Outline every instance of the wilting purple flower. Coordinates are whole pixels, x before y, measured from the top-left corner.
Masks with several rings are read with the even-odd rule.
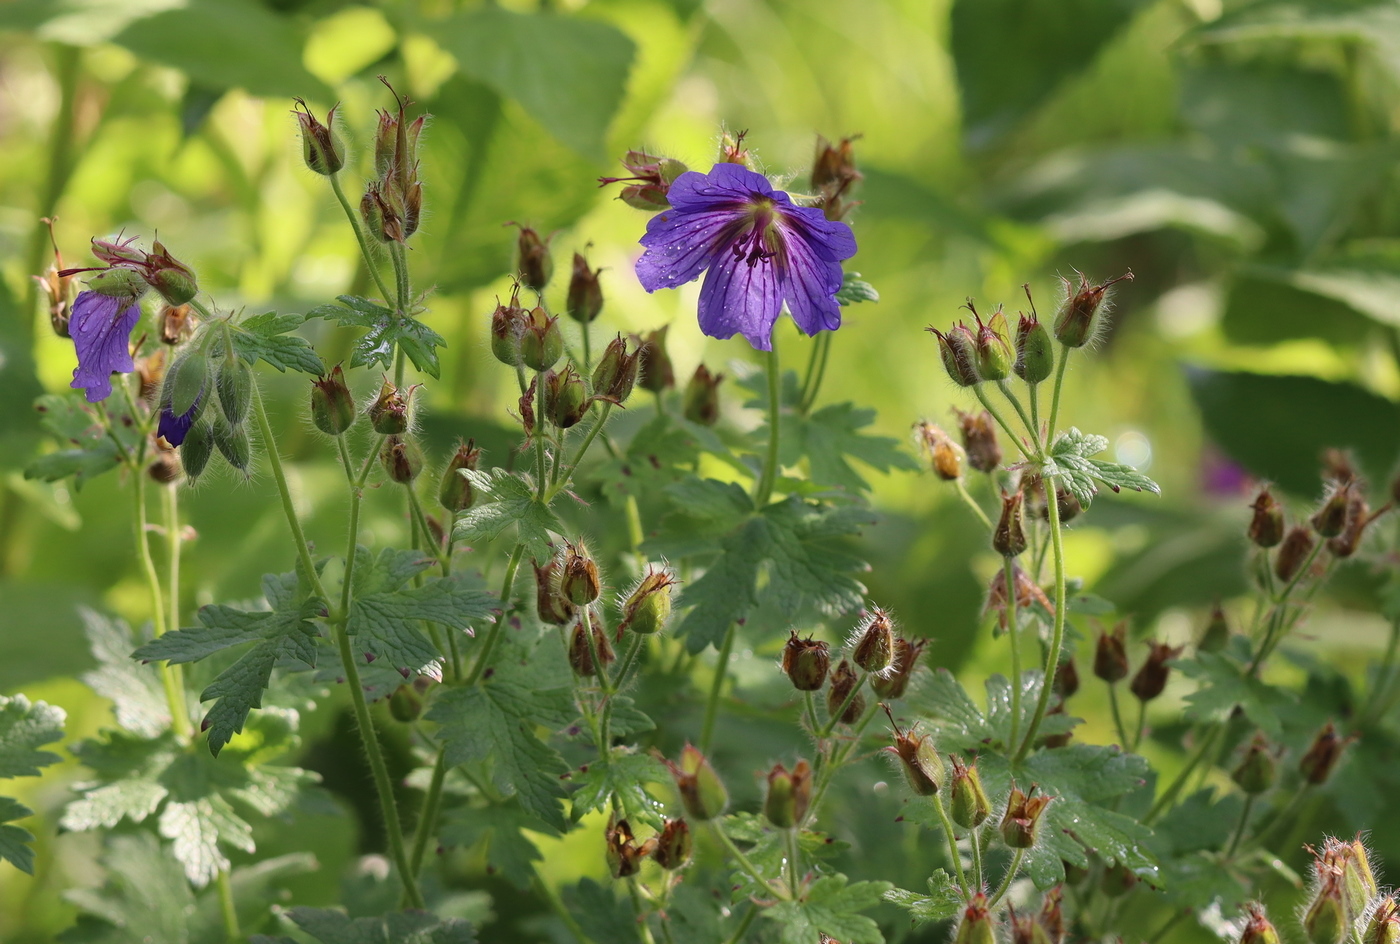
[[[111,373],[128,373],[135,369],[129,348],[130,335],[140,316],[140,307],[136,299],[129,296],[104,295],[93,291],[84,291],[77,296],[68,328],[76,349],[78,365],[74,370],[71,388],[84,388],[87,402],[104,401],[112,392]]]
[[[202,390],[196,397],[194,402],[186,412],[177,416],[168,403],[162,404],[157,431],[157,435],[164,438],[170,446],[180,446],[183,442],[198,416],[203,397]]]
[[[770,350],[772,329],[784,302],[798,327],[807,335],[840,327],[840,307],[834,297],[842,283],[841,261],[854,255],[857,245],[847,224],[827,220],[820,208],[795,206],[786,192],[775,190],[764,176],[737,164],[715,164],[710,173],[686,172],[672,182],[667,195],[672,207],[653,216],[641,241],[646,250],[635,266],[640,282],[648,292],[688,283],[708,269],[699,302],[699,324],[705,335],[723,339],[741,332],[757,350]]]

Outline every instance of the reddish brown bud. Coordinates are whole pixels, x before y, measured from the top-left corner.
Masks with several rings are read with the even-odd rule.
[[[1055,320],[1055,336],[1064,345],[1071,348],[1083,347],[1094,337],[1101,323],[1097,317],[1103,304],[1108,288],[1116,282],[1134,279],[1130,271],[1119,277],[1091,286],[1084,273],[1076,273],[1079,277],[1079,286],[1075,290],[1068,279],[1062,279],[1065,289],[1066,297]]]
[[[558,557],[553,557],[542,566],[531,562],[535,573],[537,596],[537,613],[541,622],[556,625],[566,625],[573,616],[575,607],[563,594],[559,586],[561,563]]]
[[[328,435],[339,436],[352,427],[358,414],[353,396],[346,383],[340,366],[336,365],[329,374],[312,381],[311,402],[311,416],[317,428]]]
[[[955,408],[961,432],[963,448],[971,466],[978,471],[991,474],[1002,463],[1002,453],[995,431],[993,418],[989,412],[984,411],[979,414],[964,412]]]
[[[764,815],[772,824],[780,829],[790,829],[798,827],[806,817],[810,803],[813,786],[812,768],[805,759],[799,759],[790,772],[780,763],[774,766],[767,775],[767,791],[764,804]]]
[[[922,421],[915,425],[916,436],[922,449],[929,460],[934,474],[943,481],[954,481],[962,476],[962,451],[940,427],[926,421]]]
[[[1312,553],[1315,542],[1309,530],[1301,524],[1289,530],[1281,546],[1277,552],[1275,562],[1275,574],[1280,581],[1287,583],[1293,580]]]
[[[675,870],[687,865],[691,855],[693,841],[691,832],[685,819],[676,818],[665,821],[661,832],[657,838],[653,858],[665,870]]]
[[[640,844],[636,843],[635,838],[626,819],[611,820],[605,833],[606,849],[606,857],[610,872],[614,878],[624,878],[634,875],[639,871],[642,860],[653,854],[656,848],[656,840],[652,839]]]
[[[993,534],[992,545],[995,550],[1005,557],[1015,557],[1027,550],[1027,541],[1023,526],[1022,504],[1023,498],[1022,492],[1018,489],[1009,494],[1003,490],[1001,494],[1002,508],[1001,514]]]
[[[542,239],[537,231],[530,227],[517,223],[509,223],[517,226],[520,230],[517,242],[517,271],[523,284],[537,292],[543,292],[552,277],[553,263],[547,239]]]
[[[894,732],[894,745],[885,749],[899,760],[911,789],[917,796],[931,796],[940,790],[946,778],[946,769],[929,736],[917,734],[913,729],[901,731],[888,707],[884,706]]]
[[[859,680],[849,661],[843,659],[832,674],[828,691],[827,705],[829,714],[842,723],[849,725],[857,722],[865,710],[865,700],[863,695],[857,692]]]
[[[637,379],[639,368],[639,352],[635,348],[629,355],[625,340],[619,334],[606,348],[591,377],[594,397],[621,405],[630,395]]]
[[[601,592],[600,578],[597,566],[584,544],[581,542],[577,544],[567,544],[561,561],[560,588],[563,597],[576,606],[585,606],[598,598]]]
[[[673,159],[656,156],[632,149],[620,161],[632,176],[599,178],[600,187],[615,183],[627,183],[619,195],[619,199],[636,209],[654,212],[669,208],[667,196],[670,184],[688,169],[685,164]]]
[[[1011,848],[1026,849],[1034,846],[1037,838],[1039,825],[1042,813],[1053,797],[1043,795],[1034,795],[1038,785],[1033,784],[1028,791],[1023,793],[1019,788],[1013,786],[1004,815],[999,828],[1003,839]]]
[[[1063,699],[1067,699],[1075,694],[1080,686],[1080,680],[1078,675],[1076,662],[1073,656],[1067,656],[1058,663],[1053,682],[1054,691]]]
[[[645,338],[633,335],[638,344],[638,354],[640,358],[640,376],[637,382],[642,388],[654,393],[658,393],[675,386],[674,370],[666,350],[666,337],[669,329],[669,325],[650,332]]]
[[[821,195],[824,214],[828,220],[840,220],[853,205],[843,199],[849,188],[863,177],[855,167],[852,143],[860,136],[844,138],[836,145],[819,135],[810,179],[812,190]]]
[[[306,166],[315,173],[326,176],[334,175],[343,168],[345,161],[344,147],[334,127],[336,106],[331,108],[324,124],[315,117],[302,99],[295,98],[298,108],[293,111],[300,127],[303,147],[303,160]]]
[[[1328,539],[1327,548],[1332,555],[1340,560],[1353,556],[1359,547],[1365,530],[1371,519],[1369,504],[1359,488],[1353,488],[1349,498],[1343,530],[1339,535]]]
[[[1333,489],[1310,520],[1315,531],[1324,538],[1333,538],[1341,534],[1346,526],[1353,485],[1349,482]]]
[[[192,310],[189,305],[177,305],[163,304],[157,316],[157,322],[162,343],[173,346],[187,340],[193,333],[196,319],[191,314]]]
[[[578,424],[588,412],[590,402],[584,382],[572,364],[566,364],[562,371],[548,370],[544,376],[545,409],[550,422],[560,429],[568,429]]]
[[[576,675],[582,677],[595,677],[598,673],[598,667],[594,659],[594,650],[597,654],[597,661],[606,668],[617,660],[607,635],[602,629],[601,614],[595,611],[590,614],[589,625],[591,629],[592,645],[580,611],[579,617],[571,630],[568,657],[571,667]]]
[[[1282,507],[1274,497],[1266,485],[1259,493],[1251,506],[1253,514],[1247,533],[1250,541],[1258,547],[1269,548],[1276,546],[1283,538],[1285,525]]]
[[[399,389],[385,377],[377,398],[366,410],[375,431],[387,435],[402,434],[410,428],[410,413],[413,388],[406,390]]]
[[[668,762],[684,807],[691,818],[702,821],[708,821],[722,814],[728,802],[727,791],[711,765],[699,750],[688,744],[682,750],[679,764]]]
[[[1109,632],[1100,632],[1095,653],[1094,670],[1095,676],[1109,683],[1115,683],[1128,675],[1129,665],[1126,650],[1126,622],[1120,622]]]
[[[961,387],[970,387],[982,382],[976,367],[976,336],[964,325],[960,323],[945,333],[931,326],[926,329],[937,338],[941,360],[949,378]]]
[[[894,638],[892,621],[883,609],[875,607],[856,629],[853,638],[852,660],[864,671],[874,674],[883,673],[891,667],[894,657]]]
[[[573,256],[572,273],[567,295],[566,312],[573,320],[586,325],[596,319],[601,312],[603,305],[603,297],[599,276],[601,269],[591,269],[587,260],[582,254],[575,252]]]
[[[1160,696],[1166,685],[1170,670],[1167,663],[1177,657],[1184,651],[1184,646],[1173,647],[1167,644],[1149,640],[1149,654],[1130,683],[1130,690],[1141,701],[1150,701]]]
[[[830,666],[829,647],[827,643],[810,639],[801,640],[794,629],[784,648],[782,658],[782,669],[798,691],[818,691],[825,682]]]
[[[475,447],[474,440],[469,439],[465,444],[460,441],[444,472],[438,493],[439,503],[450,512],[455,513],[463,511],[471,507],[474,501],[474,492],[472,484],[461,472],[477,470],[481,450]]]
[[[702,362],[683,391],[682,404],[683,414],[687,420],[705,426],[712,426],[717,422],[720,412],[720,402],[718,389],[725,376],[721,373],[712,373]]]
[[[1299,768],[1305,780],[1310,784],[1319,785],[1326,782],[1352,739],[1340,737],[1333,724],[1329,722],[1320,731],[1300,761]]]
[[[901,637],[895,639],[893,664],[885,674],[873,676],[870,681],[873,689],[883,699],[890,700],[902,698],[919,663],[919,657],[928,640],[921,639],[913,643]]]

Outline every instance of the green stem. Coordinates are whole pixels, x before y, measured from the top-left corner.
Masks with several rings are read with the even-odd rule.
[[[532,883],[537,894],[544,899],[551,909],[580,944],[587,944],[591,941],[579,923],[552,888],[545,883],[536,870]]]
[[[138,461],[133,467],[135,544],[141,569],[151,598],[153,635],[159,637],[167,631],[166,604],[149,546],[145,489],[145,478]],[[180,675],[173,666],[163,662],[160,671],[162,685],[171,715],[173,731],[182,739],[190,738],[192,731]]]
[[[411,304],[411,283],[403,244],[396,242],[389,243],[390,255],[395,272],[396,292],[396,305],[399,314],[405,317],[409,316],[409,311]]]
[[[801,873],[799,857],[800,851],[798,840],[798,829],[791,828],[784,831],[786,835],[786,853],[788,869],[788,885],[793,897],[797,898],[800,891],[800,881]]]
[[[414,879],[420,875],[428,841],[434,830],[439,813],[447,767],[445,760],[445,749],[440,749],[436,758],[431,779],[416,828],[410,863]]]
[[[535,435],[537,483],[536,495],[547,504],[545,497],[548,487],[546,457],[546,437],[544,433],[547,422],[545,406],[545,373],[539,370],[536,374],[536,405],[535,409],[536,419]]]
[[[1029,390],[1030,415],[1035,434],[1036,441],[1040,441],[1039,397],[1038,395],[1039,383],[1028,384]]]
[[[955,487],[960,497],[990,532],[994,529],[994,525],[986,513],[966,489],[962,476],[954,480]]]
[[[712,740],[718,712],[718,708],[736,633],[736,625],[731,622],[726,630],[718,655],[713,679],[706,703],[699,748],[702,753],[708,754]]]
[[[716,836],[729,854],[733,857],[743,871],[771,897],[784,900],[790,900],[794,897],[789,894],[785,894],[770,883],[738,847],[733,842],[723,830],[719,821],[710,821]]]
[[[581,619],[586,640],[600,689],[604,696],[610,695],[615,691],[610,682],[606,666],[600,658],[600,650],[594,637],[590,610],[590,606],[586,605],[581,608]],[[599,744],[600,751],[605,751],[604,745]]]
[[[1124,750],[1130,750],[1131,746],[1122,717],[1118,697],[1117,686],[1115,682],[1108,683],[1110,705],[1115,727],[1120,743]]]
[[[971,388],[980,402],[1011,441],[1023,458],[1031,462],[1034,458],[1032,453],[1028,451],[1022,439],[1009,424],[1001,412],[993,403],[979,384]]]
[[[856,683],[837,710],[831,713],[827,722],[817,734],[819,740],[829,736],[859,694],[868,676],[863,670]]]
[[[776,346],[767,352],[766,363],[769,404],[769,442],[765,461],[755,493],[755,506],[760,510],[768,504],[775,486],[778,472],[780,433],[781,397],[780,384],[780,369],[777,351]]]
[[[1232,858],[1242,839],[1247,829],[1252,808],[1256,798],[1255,794],[1248,794],[1245,799],[1237,826],[1225,853],[1226,860]]]
[[[423,536],[423,544],[426,545],[433,540],[433,533],[428,523],[419,499],[411,483],[405,483],[404,487],[407,494],[411,513],[417,525]],[[444,576],[448,574],[449,564],[443,553],[439,543],[433,542],[430,547],[426,547],[432,554]]]
[[[994,908],[1006,894],[1019,871],[1026,853],[1026,849],[1017,849],[1013,858],[998,888],[989,901],[988,908]]]
[[[180,562],[182,543],[178,509],[178,485],[172,484],[165,487],[165,525],[167,542],[169,619],[166,628],[173,630],[180,627]],[[183,672],[181,666],[167,663],[164,668],[172,680],[171,688],[178,694],[181,710],[174,715],[174,729],[180,737],[188,737],[191,732],[188,710],[185,706]]]
[[[970,896],[972,891],[970,887],[963,868],[954,832],[953,824],[946,811],[940,795],[936,792],[931,798],[944,830],[950,857],[960,889],[965,897]]]
[[[1064,348],[1061,353],[1057,364],[1052,392],[1052,400],[1046,437],[1047,443],[1052,440],[1056,431],[1064,376],[1072,349]]]
[[[491,625],[479,656],[464,684],[469,687],[475,684],[482,676],[502,632],[510,605],[510,598],[515,577],[525,549],[523,544],[517,544],[507,566],[500,595],[502,613]]]
[[[1019,730],[1021,718],[1022,676],[1017,618],[1017,601],[1012,556],[1003,556],[1003,571],[1007,602],[1007,631],[1009,638],[1012,662],[1011,715],[1011,727],[1009,743],[1012,747],[1019,744]],[[1051,676],[1047,675],[1044,685],[1049,686]]]
[[[759,906],[751,904],[749,909],[740,923],[731,937],[727,940],[726,944],[740,944],[749,927],[757,916],[760,910]]]
[[[219,871],[216,877],[216,884],[221,916],[224,927],[226,940],[232,944],[242,939],[242,934],[239,923],[230,877],[228,870],[224,869]]]
[[[1222,729],[1222,725],[1216,724],[1205,736],[1186,764],[1163,793],[1157,799],[1142,820],[1144,825],[1150,825],[1169,808],[1188,780],[1191,774],[1204,758]]]
[[[985,883],[982,851],[979,836],[978,830],[974,828],[968,831],[974,875],[974,886],[978,889],[983,888]]]
[[[1037,425],[1027,413],[1019,398],[1015,394],[1006,380],[996,382],[998,389],[1013,406],[1030,435],[1032,442],[1039,444],[1039,439]]]
[[[1137,727],[1131,749],[1136,752],[1140,746],[1143,737],[1145,732],[1145,723],[1146,701],[1139,699],[1139,709],[1137,723]]]
[[[343,191],[338,175],[330,175],[330,181],[333,191],[342,207],[354,233],[367,269],[376,284],[386,304],[392,303],[393,299],[389,290],[383,279],[362,229],[355,211],[351,206]]]
[[[799,411],[804,415],[808,413],[814,405],[823,382],[828,362],[832,340],[832,332],[825,332],[818,335],[814,343],[813,353],[808,369],[808,374],[805,378],[799,403]]]
[[[1258,652],[1247,668],[1245,675],[1249,677],[1257,675],[1263,663],[1284,638],[1286,621],[1285,616],[1287,599],[1311,569],[1317,557],[1325,545],[1324,541],[1318,540],[1314,544],[1307,557],[1284,587],[1274,603],[1265,637],[1262,641]]]
[[[613,681],[613,688],[614,692],[622,691],[630,681],[634,671],[639,664],[639,655],[645,644],[643,636],[635,633],[629,633],[630,639],[617,673]]]
[[[612,403],[604,403],[603,407],[573,457],[564,468],[555,484],[545,496],[544,500],[547,505],[556,495],[566,487],[577,467],[596,438],[601,433],[613,407]]]
[[[1022,761],[1033,747],[1035,737],[1047,711],[1055,673],[1059,663],[1065,635],[1067,594],[1062,528],[1056,495],[1056,486],[1053,476],[1046,479],[1047,508],[1052,546],[1055,583],[1054,615],[1050,645],[1047,650],[1041,687],[1035,711],[1023,741],[1015,756],[1015,763]]]

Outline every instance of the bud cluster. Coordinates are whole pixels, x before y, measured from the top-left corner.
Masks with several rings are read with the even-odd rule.
[[[421,221],[423,196],[418,153],[421,137],[428,115],[421,115],[410,121],[404,113],[409,101],[395,93],[398,109],[380,111],[374,138],[374,159],[375,177],[369,181],[360,204],[361,215],[370,236],[378,242],[404,244],[418,229]],[[309,157],[306,164],[313,170],[323,174],[313,163]],[[305,116],[299,115],[299,119],[305,127]],[[313,147],[308,144],[306,149],[309,154]],[[304,130],[304,142],[309,140]]]
[[[224,344],[227,334],[221,336],[207,327],[176,351],[163,379],[159,395],[160,410],[157,433],[167,446],[178,448],[184,474],[193,481],[202,474],[216,451],[235,469],[246,474],[251,463],[251,442],[247,428],[255,393],[253,373],[247,362]]]

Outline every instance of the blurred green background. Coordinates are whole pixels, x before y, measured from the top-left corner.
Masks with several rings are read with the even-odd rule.
[[[721,130],[742,131],[764,169],[803,184],[817,136],[860,135],[856,270],[879,289],[881,302],[847,309],[822,397],[877,407],[879,431],[906,441],[916,419],[951,425],[950,405],[967,405],[945,378],[924,325],[951,323],[965,297],[1024,308],[1023,282],[1046,314],[1074,268],[1101,279],[1132,270],[1096,354],[1073,362],[1064,415],[1162,484],[1163,498],[1105,498],[1069,538],[1070,569],[1134,620],[1135,631],[1184,640],[1200,627],[1202,607],[1240,595],[1247,476],[1272,479],[1300,502],[1316,497],[1321,450],[1349,447],[1374,482],[1386,482],[1400,443],[1400,192],[1394,162],[1400,107],[1400,18],[1391,2],[1174,0],[572,0],[480,4],[435,0],[0,0],[0,688],[63,704],[75,739],[105,723],[107,707],[74,679],[90,665],[76,608],[83,604],[141,621],[148,605],[133,563],[129,522],[114,475],[81,489],[26,480],[20,470],[43,447],[32,398],[68,386],[73,348],[50,332],[31,280],[52,258],[40,217],[52,215],[66,264],[85,265],[91,235],[158,235],[224,307],[301,312],[369,282],[326,182],[303,168],[290,106],[301,95],[320,113],[338,101],[355,161],[363,161],[374,109],[389,104],[379,73],[433,116],[425,147],[426,219],[410,250],[418,285],[437,287],[426,321],[448,339],[442,379],[427,386],[428,436],[442,449],[459,434],[502,444],[515,381],[487,352],[486,323],[512,267],[513,219],[552,233],[559,271],[584,246],[605,270],[603,332],[669,325],[678,377],[702,361],[731,373],[754,359],[746,344],[703,339],[693,319],[699,284],[648,297],[630,273],[646,218],[595,184],[633,146],[708,168]],[[975,677],[1003,659],[977,615],[993,562],[970,515],[929,474],[875,475],[880,523],[864,536],[872,598],[893,608],[910,632],[933,637],[932,659]],[[189,493],[183,505],[196,533],[185,566],[185,605],[253,596],[260,575],[292,560],[269,480],[219,474]],[[37,823],[44,851],[35,880],[0,869],[0,940],[46,940],[72,916],[58,891],[94,881],[94,841]],[[267,378],[313,541],[339,539],[342,512],[335,465],[302,416],[303,378]],[[1348,569],[1313,626],[1314,644],[1345,666],[1384,644],[1371,573]],[[269,848],[313,848],[331,889],[350,854],[375,844],[311,818],[269,840]],[[26,801],[51,814],[77,771],[71,760],[31,788]],[[368,530],[384,541],[406,530],[396,502],[371,500]],[[602,859],[585,848],[549,861],[559,878],[600,872]],[[760,419],[727,384],[724,421],[752,427]],[[784,325],[777,340],[788,366],[801,365],[809,343]],[[306,730],[308,744],[334,744],[335,714]],[[331,360],[349,341],[327,326],[313,339]],[[771,653],[745,653],[738,671],[767,669]],[[1393,827],[1377,835],[1383,852],[1400,853]]]

